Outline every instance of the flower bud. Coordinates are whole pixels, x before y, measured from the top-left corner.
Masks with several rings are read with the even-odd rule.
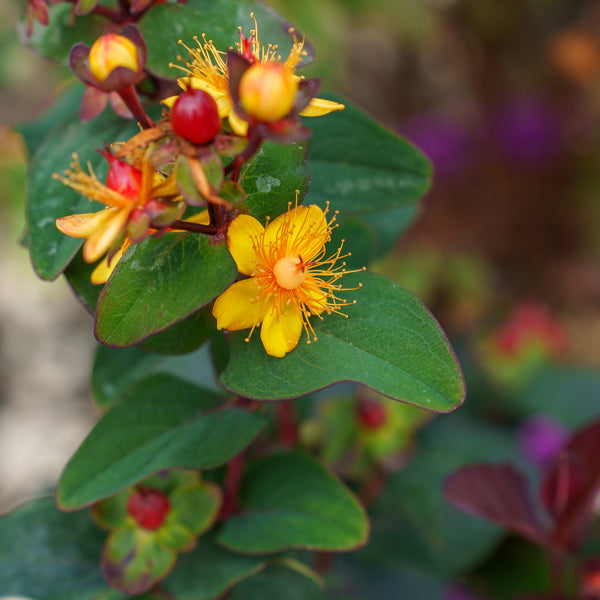
[[[376,430],[382,427],[387,422],[387,414],[383,405],[374,400],[362,398],[358,403],[357,410],[357,419],[360,425],[366,429],[372,430]]]
[[[136,200],[139,196],[142,183],[142,172],[138,169],[130,164],[118,159],[108,150],[99,150],[97,151],[105,157],[109,164],[109,168],[106,179],[106,186],[111,189],[116,191],[130,200]]]
[[[219,115],[217,104],[210,94],[202,90],[196,89],[189,89],[180,94],[173,106],[171,112],[171,124],[175,133],[179,136],[195,144],[205,144],[213,139],[219,132],[221,128],[221,119]]]
[[[298,89],[298,80],[281,63],[258,63],[249,67],[241,78],[238,92],[241,105],[245,112],[251,117],[264,122],[273,122],[281,119],[290,113],[293,107]]]
[[[124,67],[134,72],[140,71],[140,65],[138,51],[134,43],[125,36],[114,33],[108,33],[99,37],[90,48],[88,58],[90,71],[99,83],[103,83],[117,67]]]
[[[150,217],[143,209],[135,209],[130,216],[127,225],[127,237],[132,241],[137,243],[143,240],[147,236],[150,225]]]
[[[162,526],[165,519],[171,508],[169,500],[164,493],[157,489],[142,487],[134,490],[127,500],[127,511],[130,516],[134,518],[138,525],[144,529],[151,530],[155,530]]]
[[[171,202],[161,201],[157,199],[150,199],[146,204],[144,208],[145,212],[149,217],[152,226],[159,228],[167,226],[180,217],[185,209],[185,202]]]

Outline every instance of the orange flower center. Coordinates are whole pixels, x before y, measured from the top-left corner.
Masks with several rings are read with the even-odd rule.
[[[278,260],[273,267],[273,274],[278,285],[283,288],[290,290],[295,289],[303,284],[307,276],[307,272],[303,261],[300,256],[287,256]]]

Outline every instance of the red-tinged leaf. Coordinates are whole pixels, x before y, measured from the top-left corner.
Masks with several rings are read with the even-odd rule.
[[[581,544],[589,524],[593,518],[594,502],[600,488],[600,463],[597,458],[600,453],[600,419],[574,434],[561,453],[554,462],[544,480],[540,492],[542,501],[554,517],[556,522],[554,538],[555,543],[562,548],[575,549]]]
[[[447,477],[444,486],[445,499],[456,508],[469,514],[489,520],[538,544],[544,545],[548,544],[548,537],[532,501],[525,478],[518,470],[508,463],[500,464],[475,464],[459,470]]]

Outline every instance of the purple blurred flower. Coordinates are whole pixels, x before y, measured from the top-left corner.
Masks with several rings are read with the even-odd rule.
[[[500,107],[492,117],[491,126],[492,133],[502,151],[510,158],[530,165],[537,166],[549,162],[559,154],[562,144],[561,122],[557,113],[549,108],[544,102],[532,97],[526,97],[509,101]]]
[[[442,600],[481,600],[479,597],[474,595],[470,592],[463,586],[459,584],[453,584],[445,590]]]
[[[519,444],[523,453],[531,463],[540,468],[547,466],[563,447],[568,437],[568,433],[562,425],[544,415],[536,415],[527,419],[521,423],[518,434]]]
[[[436,175],[444,177],[451,176],[463,170],[468,164],[470,156],[470,142],[469,137],[463,126],[447,117],[431,113],[423,113],[413,117],[404,123],[399,129],[400,133],[424,152],[433,163]]]

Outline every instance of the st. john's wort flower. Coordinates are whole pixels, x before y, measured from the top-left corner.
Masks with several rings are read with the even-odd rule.
[[[185,202],[177,201],[179,193],[171,177],[166,179],[154,170],[147,155],[143,157],[141,169],[113,156],[108,150],[101,151],[110,164],[105,185],[99,181],[92,167],[88,164],[89,173],[83,172],[76,154],[70,168],[66,170],[64,175],[54,174],[54,178],[88,198],[105,204],[107,208],[98,212],[70,215],[56,219],[56,226],[64,234],[77,238],[84,238],[83,257],[86,262],[93,263],[108,253],[108,261],[121,250],[124,243],[142,241],[154,229],[162,228],[179,218],[185,207]],[[103,283],[110,273],[101,263],[102,276],[91,277],[94,283]]]
[[[344,288],[337,282],[346,272],[341,247],[328,257],[324,245],[329,241],[335,216],[329,222],[326,217],[327,212],[315,205],[297,206],[262,226],[258,220],[248,215],[239,215],[229,226],[227,237],[228,246],[240,272],[249,277],[235,283],[216,299],[213,309],[218,329],[236,330],[251,329],[247,342],[256,327],[261,326],[261,338],[267,354],[281,358],[296,347],[303,329],[307,332],[307,343],[318,338],[308,318],[332,312],[341,314],[340,309],[350,303],[336,296]]]
[[[189,53],[189,61],[179,58],[186,66],[171,64],[187,75],[177,81],[183,89],[201,89],[209,93],[217,103],[221,118],[227,118],[232,129],[237,135],[246,136],[251,119],[272,123],[289,116],[321,116],[344,108],[343,104],[313,97],[317,87],[315,80],[305,80],[296,74],[296,68],[305,54],[304,40],[298,41],[293,29],[289,30],[294,41],[291,51],[285,61],[280,58],[277,45],[265,45],[258,40],[258,27],[255,19],[255,27],[248,39],[240,32],[240,40],[235,51],[230,51],[229,56],[216,48],[211,40],[194,38],[198,48],[191,48],[180,42]],[[245,87],[243,107],[238,94],[238,79],[252,66],[256,68],[248,75]],[[238,59],[233,96],[230,89],[231,79],[231,59]],[[168,106],[174,102],[174,97],[164,101]]]

